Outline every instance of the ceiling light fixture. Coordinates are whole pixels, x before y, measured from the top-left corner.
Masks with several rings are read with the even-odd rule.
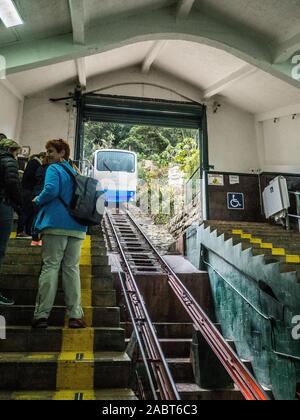
[[[0,18],[3,22],[6,27],[8,28],[16,26],[21,25],[24,23],[15,5],[12,0],[0,0]]]

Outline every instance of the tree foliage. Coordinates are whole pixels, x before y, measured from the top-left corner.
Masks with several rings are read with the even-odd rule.
[[[163,177],[167,176],[167,170],[170,165],[178,165],[188,178],[199,166],[199,152],[196,137],[196,131],[191,129],[169,128],[149,126],[135,126],[113,123],[87,122],[85,125],[85,144],[84,149],[86,158],[91,160],[93,153],[98,149],[109,148],[128,150],[138,153],[140,162],[145,160],[153,163],[153,170],[147,170],[141,169],[141,174],[143,179],[156,176]]]

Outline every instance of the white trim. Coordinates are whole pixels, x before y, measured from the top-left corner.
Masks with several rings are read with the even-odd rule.
[[[176,14],[177,19],[183,19],[188,17],[194,5],[195,1],[196,0],[180,0],[178,5],[177,12],[177,16]]]
[[[78,77],[79,83],[83,88],[86,88],[87,84],[87,80],[86,65],[85,58],[82,58],[75,60]]]
[[[212,97],[222,92],[222,91],[230,86],[236,82],[250,76],[251,75],[258,71],[258,69],[250,65],[245,65],[238,70],[230,74],[218,82],[206,89],[204,93],[204,98],[207,99]]]
[[[70,9],[71,17],[73,32],[73,42],[76,44],[85,44],[85,20],[84,1],[80,0],[69,0],[69,5]]]
[[[152,48],[145,58],[143,63],[142,66],[142,73],[145,74],[149,73],[153,64],[158,57],[162,50],[167,44],[167,41],[164,40],[155,42]]]

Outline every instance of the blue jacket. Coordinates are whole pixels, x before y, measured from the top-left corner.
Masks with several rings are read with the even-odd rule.
[[[36,198],[36,204],[42,208],[39,211],[35,225],[35,230],[40,232],[46,229],[63,229],[75,231],[86,232],[88,227],[83,226],[75,221],[75,219],[71,217],[68,211],[59,198],[60,196],[64,201],[65,203],[69,205],[72,199],[73,193],[73,182],[69,174],[58,164],[53,164],[47,169],[44,188],[40,195]],[[65,161],[62,163],[75,173],[74,169]]]

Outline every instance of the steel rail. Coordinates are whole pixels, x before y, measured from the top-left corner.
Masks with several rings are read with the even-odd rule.
[[[175,383],[173,379],[167,362],[164,355],[153,325],[137,285],[133,273],[127,260],[126,255],[115,227],[114,221],[108,211],[107,216],[120,252],[125,270],[126,282],[121,282],[126,297],[126,301],[130,311],[130,315],[134,325],[138,337],[138,342],[142,355],[146,357],[144,349],[145,347],[148,354],[148,358],[146,362],[146,366],[149,370],[151,387],[155,399],[174,401],[175,400],[181,400]],[[158,389],[158,394],[154,387],[154,378]],[[135,324],[139,322],[139,327]]]
[[[259,400],[260,401],[268,401],[269,398],[264,390],[241,361],[206,314],[169,265],[161,256],[149,239],[141,227],[134,220],[129,211],[125,212],[133,224],[153,251],[168,274],[170,286],[195,324],[199,329],[209,345],[243,395],[246,400],[251,401]]]

